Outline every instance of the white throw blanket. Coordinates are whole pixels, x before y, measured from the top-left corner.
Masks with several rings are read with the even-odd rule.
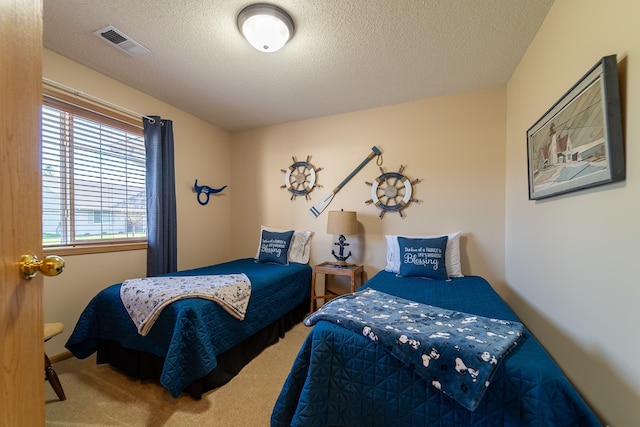
[[[132,279],[126,280],[121,284],[120,295],[123,303],[141,335],[146,336],[165,306],[177,300],[187,298],[201,298],[215,301],[234,317],[243,321],[251,293],[251,284],[249,279],[244,273],[238,274],[194,276],[174,276]]]

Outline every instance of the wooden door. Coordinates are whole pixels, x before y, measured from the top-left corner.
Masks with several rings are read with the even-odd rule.
[[[40,275],[29,281],[21,277],[18,264],[22,254],[33,253],[42,257],[41,228],[40,132],[40,114],[42,79],[42,0],[0,0],[0,258],[0,382],[0,426],[44,426],[44,386],[42,280]]]

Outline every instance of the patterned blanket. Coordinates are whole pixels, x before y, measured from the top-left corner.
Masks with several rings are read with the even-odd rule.
[[[165,306],[177,300],[187,298],[201,298],[215,301],[234,317],[243,320],[251,294],[251,284],[249,279],[244,273],[236,274],[196,276],[173,276],[131,279],[123,281],[120,291],[120,296],[124,306],[138,329],[139,334],[145,336],[149,331]]]
[[[371,289],[361,291],[336,298],[327,303],[318,311],[308,316],[303,323],[309,327],[323,319],[362,334],[382,347],[439,390],[457,401],[466,408],[472,411],[477,407],[489,384],[497,366],[517,343],[523,332],[523,325],[517,322],[495,319],[449,310],[404,299]]]

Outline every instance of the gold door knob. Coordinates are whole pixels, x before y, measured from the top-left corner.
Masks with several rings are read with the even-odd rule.
[[[31,279],[39,272],[47,276],[54,276],[58,275],[63,271],[65,264],[63,258],[53,255],[46,256],[43,260],[39,260],[37,256],[33,254],[26,254],[21,256],[20,267],[21,273],[25,279]]]

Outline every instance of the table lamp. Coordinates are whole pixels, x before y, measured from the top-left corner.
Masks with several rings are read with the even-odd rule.
[[[338,240],[339,241],[333,244],[339,247],[339,252],[337,255],[334,249],[331,254],[336,258],[336,265],[341,266],[350,266],[346,261],[351,255],[350,251],[346,256],[344,255],[345,247],[350,246],[346,241],[345,235],[352,235],[357,234],[358,230],[357,216],[355,211],[347,211],[341,210],[339,211],[331,211],[328,213],[327,230],[327,234],[339,235]]]

